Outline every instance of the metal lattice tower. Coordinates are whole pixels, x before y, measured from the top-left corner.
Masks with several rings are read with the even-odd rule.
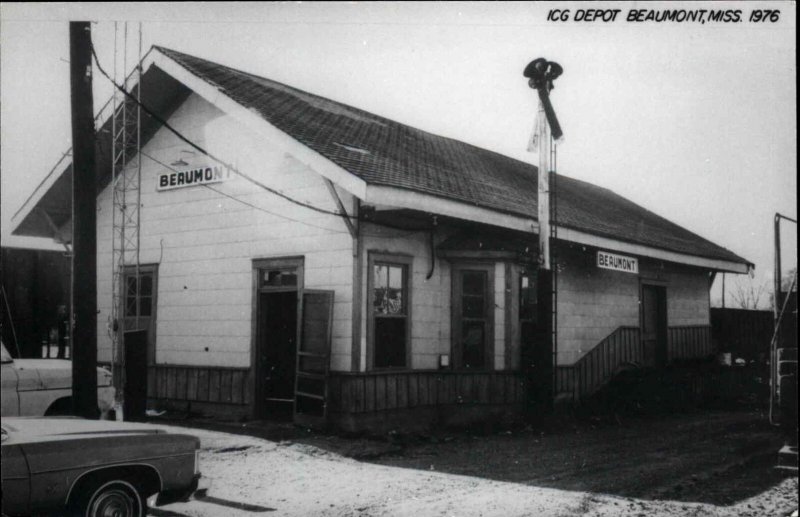
[[[125,364],[124,335],[126,329],[138,329],[138,310],[134,307],[132,318],[126,317],[130,314],[126,299],[128,294],[139,293],[141,177],[140,132],[141,112],[139,104],[115,89],[112,101],[112,225],[112,302],[111,321],[112,357],[114,380],[118,401],[122,400],[125,383]],[[122,86],[140,100],[142,40],[140,22],[138,42],[138,57],[134,71],[127,75]],[[128,29],[126,21],[123,27],[122,50],[122,74],[127,73]],[[114,82],[118,85],[118,29],[115,21],[114,52]],[[131,286],[126,286],[126,272],[133,273]]]

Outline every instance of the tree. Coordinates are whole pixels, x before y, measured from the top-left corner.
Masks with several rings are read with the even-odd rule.
[[[769,292],[768,286],[766,281],[759,282],[749,276],[739,277],[733,281],[731,287],[728,291],[732,302],[731,306],[736,308],[753,310],[766,308],[767,299],[772,298],[767,296]]]

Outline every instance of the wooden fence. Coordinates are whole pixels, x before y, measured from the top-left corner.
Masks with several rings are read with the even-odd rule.
[[[707,325],[698,325],[696,326],[690,326],[670,327],[668,330],[668,352],[667,356],[670,361],[677,359],[696,359],[708,357],[714,354],[714,350],[711,337],[711,327]]]
[[[437,371],[416,371],[349,373],[332,372],[329,379],[330,411],[342,413],[365,413],[396,409],[457,404],[491,404],[498,405],[520,403],[524,401],[526,394],[526,385],[520,372],[455,372]]]

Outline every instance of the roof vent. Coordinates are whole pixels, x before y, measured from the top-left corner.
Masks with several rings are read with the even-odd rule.
[[[371,151],[360,148],[344,144],[337,142],[332,142],[337,146],[343,148],[349,151],[361,154],[366,155],[370,154],[370,152]]]

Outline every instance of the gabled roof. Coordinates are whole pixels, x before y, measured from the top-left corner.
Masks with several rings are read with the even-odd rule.
[[[453,139],[436,135],[264,78],[162,47],[153,47],[155,51],[165,56],[190,74],[249,112],[254,113],[275,128],[369,185],[393,187],[535,221],[537,213],[537,168],[530,164]],[[689,255],[748,267],[752,265],[741,257],[645,209],[607,189],[561,175],[557,179],[557,225],[580,233],[682,255]],[[143,101],[147,102],[147,89],[143,88]]]

